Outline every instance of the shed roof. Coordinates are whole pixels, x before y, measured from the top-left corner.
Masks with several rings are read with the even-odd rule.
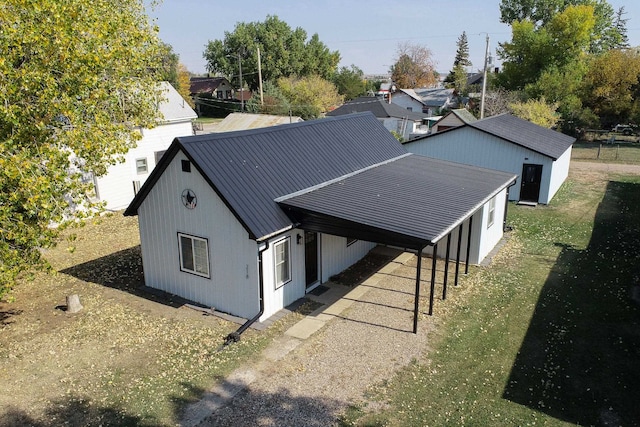
[[[556,160],[565,153],[567,149],[573,145],[575,138],[547,128],[538,125],[507,113],[494,116],[466,124],[469,126],[529,149]]]
[[[283,116],[263,114],[237,113],[231,113],[217,125],[214,130],[215,133],[223,132],[261,128],[283,124],[288,124],[303,121],[299,116]]]
[[[229,83],[225,77],[191,77],[190,82],[190,94],[205,93],[213,93],[221,84],[225,83]]]
[[[164,170],[179,151],[184,152],[249,233],[250,237],[259,241],[296,226],[303,219],[302,228],[319,226],[307,214],[312,213],[326,223],[321,231],[342,235],[364,234],[373,241],[400,244],[410,247],[426,246],[444,230],[465,218],[471,208],[509,184],[516,177],[508,174],[423,158],[409,153],[370,112],[260,129],[176,138],[164,157],[126,210],[124,215],[134,215]],[[359,224],[358,229],[349,228],[355,223]]]
[[[363,96],[351,100],[334,110],[326,114],[330,117],[362,112],[371,112],[378,118],[398,118],[402,119],[407,118],[414,121],[421,121],[425,115],[422,113],[417,113],[410,111],[395,104],[386,102],[381,97],[371,97]]]

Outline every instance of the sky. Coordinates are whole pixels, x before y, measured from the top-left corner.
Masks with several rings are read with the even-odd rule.
[[[436,2],[427,0],[300,0],[296,1],[274,0],[163,0],[161,4],[148,12],[160,29],[160,39],[171,45],[190,72],[199,74],[206,72],[206,61],[201,57],[209,40],[224,40],[225,32],[233,32],[237,22],[263,22],[268,15],[274,15],[294,29],[299,26],[306,31],[309,39],[316,32],[321,40],[332,51],[339,50],[341,57],[340,66],[356,65],[366,74],[386,74],[397,56],[398,44],[406,42],[430,48],[438,72],[447,73],[452,67],[460,34],[466,32],[472,65],[469,71],[483,69],[487,35],[489,39],[489,50],[495,66],[501,66],[496,54],[498,43],[511,40],[511,27],[500,22],[499,0],[461,0]],[[628,39],[631,46],[640,46],[640,0],[608,0],[616,11],[624,5]]]

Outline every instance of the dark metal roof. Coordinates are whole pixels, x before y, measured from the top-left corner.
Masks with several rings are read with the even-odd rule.
[[[425,116],[425,114],[413,112],[392,103],[385,102],[382,98],[378,97],[363,96],[351,100],[334,110],[326,114],[328,116],[338,116],[361,112],[371,112],[378,118],[407,118],[414,121],[421,121]]]
[[[515,182],[516,175],[409,154],[324,186],[302,193],[283,197],[278,201],[290,215],[300,221],[303,227],[327,232],[327,226],[332,234],[354,237],[376,242],[420,248],[438,241],[500,191]]]
[[[366,113],[257,129],[177,138],[160,165],[156,168],[124,214],[133,216],[153,185],[178,150],[182,150],[245,227],[253,239],[260,239],[292,226],[292,222],[274,200],[278,197],[326,182],[401,155],[407,152],[383,125],[370,113]]]
[[[223,83],[229,83],[227,79],[223,77],[191,77],[190,82],[190,94],[205,93],[212,93]]]
[[[561,133],[535,124],[506,113],[467,123],[467,126],[480,130],[539,153],[556,160],[575,142],[575,138],[569,136]],[[448,131],[455,131],[454,128]]]

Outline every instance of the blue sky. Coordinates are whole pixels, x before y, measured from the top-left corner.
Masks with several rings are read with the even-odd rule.
[[[149,14],[159,26],[161,39],[172,46],[190,72],[204,73],[206,64],[202,56],[205,46],[209,40],[224,39],[224,32],[233,32],[236,22],[249,22],[264,21],[267,15],[276,15],[293,28],[302,27],[310,37],[314,32],[332,50],[338,50],[341,55],[340,65],[348,66],[354,64],[368,74],[386,73],[393,63],[399,43],[408,42],[425,46],[431,50],[439,72],[447,72],[451,69],[457,47],[456,42],[464,30],[467,34],[473,71],[482,67],[487,33],[490,39],[490,52],[495,58],[495,50],[499,42],[508,41],[511,35],[510,26],[500,23],[499,0],[462,0],[437,2],[425,0],[301,0],[295,1],[273,0],[233,0],[229,1],[195,0],[165,0],[154,10],[149,10]],[[609,1],[616,11],[621,6],[625,6],[629,41],[632,46],[640,46],[640,0]]]

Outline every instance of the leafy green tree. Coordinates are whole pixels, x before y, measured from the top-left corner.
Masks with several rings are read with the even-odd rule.
[[[161,44],[144,11],[143,3],[138,0],[118,0],[116,4],[104,1],[88,2],[80,0],[5,0],[0,5],[0,128],[0,296],[12,287],[18,275],[33,266],[44,266],[40,250],[54,245],[66,219],[78,205],[90,207],[87,197],[93,191],[92,184],[83,180],[83,171],[101,175],[132,146],[139,135],[137,126],[152,127],[158,118],[157,104],[160,96],[157,85]],[[51,224],[62,224],[52,229]]]
[[[277,81],[280,77],[317,75],[325,79],[331,78],[340,60],[339,51],[330,51],[315,33],[307,43],[307,32],[299,27],[292,30],[290,26],[276,16],[268,16],[264,22],[238,23],[233,32],[225,32],[224,40],[208,41],[203,55],[207,62],[207,68],[211,72],[224,74],[228,77],[239,76],[239,61],[242,65],[244,82],[254,91],[259,87],[258,74],[258,49],[260,50],[263,81]]]
[[[322,113],[329,111],[330,109],[343,103],[343,98],[332,83],[318,76],[308,76],[300,78],[294,77],[280,77],[277,84],[281,92],[290,103],[291,111],[293,115],[299,116],[306,120],[320,117]]]
[[[288,115],[292,113],[291,108],[291,104],[276,84],[266,81],[263,86],[263,102],[261,103],[259,94],[255,93],[247,102],[246,107],[248,112],[275,115]]]
[[[558,107],[558,103],[548,104],[544,98],[538,99],[533,99],[523,102],[515,102],[509,105],[509,108],[512,114],[516,116],[529,121],[543,127],[552,128],[556,126],[560,117],[556,111]]]
[[[363,71],[354,65],[350,67],[341,67],[333,76],[332,81],[336,87],[339,94],[344,96],[345,100],[351,100],[366,93],[367,89]]]
[[[435,64],[432,58],[432,54],[430,50],[423,46],[407,43],[402,43],[397,46],[396,58],[390,70],[392,78],[398,88],[416,88],[431,87],[437,83],[438,74],[435,70]]]
[[[191,74],[185,65],[181,63],[178,64],[177,80],[177,84],[176,89],[180,94],[187,102],[191,108],[195,108],[195,103],[191,97],[190,86],[190,80]]]
[[[458,38],[456,55],[454,59],[453,68],[445,79],[445,83],[447,83],[449,87],[455,88],[457,93],[461,95],[466,92],[467,84],[467,67],[473,65],[469,58],[469,53],[468,42],[466,32],[463,31],[462,35]]]
[[[502,0],[500,5],[501,17],[501,22],[511,25],[514,22],[530,21],[536,28],[545,26],[553,20],[556,15],[564,11],[570,6],[588,6],[593,8],[595,20],[590,38],[589,53],[601,53],[613,48],[624,47],[624,40],[626,36],[626,20],[617,19],[622,15],[616,16],[612,7],[606,0]]]
[[[160,41],[159,58],[160,63],[159,76],[159,80],[169,82],[174,88],[178,89],[179,83],[179,55],[174,52],[171,45]]]
[[[601,118],[602,126],[607,127],[620,123],[628,123],[632,118],[634,107],[639,101],[637,90],[639,84],[640,68],[640,53],[630,49],[620,50],[616,49],[594,57],[590,61],[588,70],[583,80],[582,92],[585,106],[589,108]]]

